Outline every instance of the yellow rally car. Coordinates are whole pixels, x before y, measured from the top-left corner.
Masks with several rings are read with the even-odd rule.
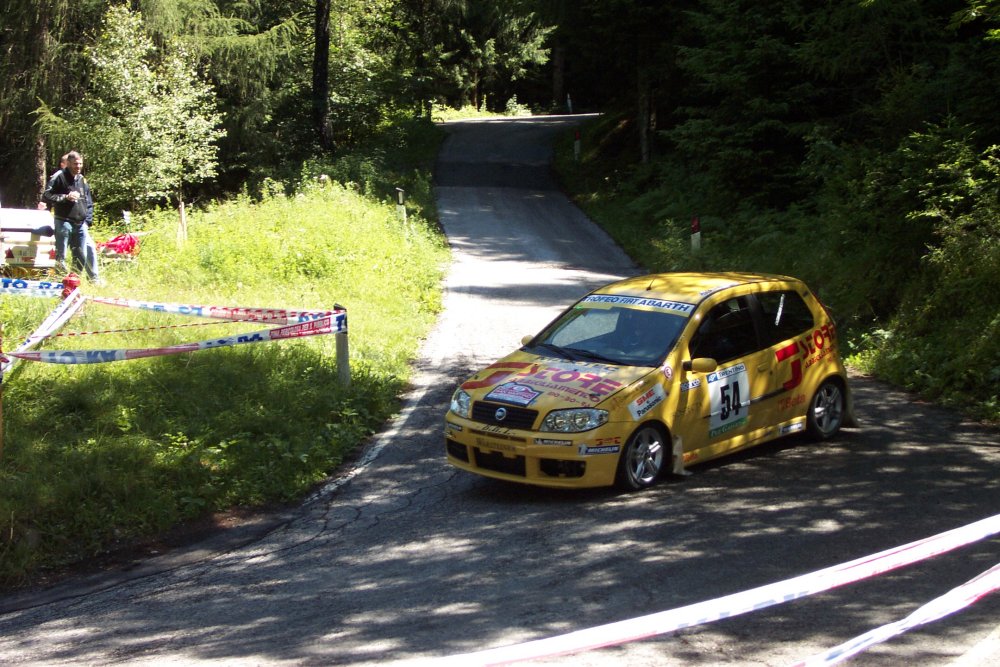
[[[592,487],[616,484],[631,491],[649,486],[666,470],[682,475],[684,467],[804,430],[819,440],[834,436],[842,425],[855,425],[847,374],[839,357],[835,325],[823,306],[802,281],[782,276],[736,273],[666,273],[626,279],[595,290],[566,310],[537,336],[522,339],[523,347],[470,377],[454,393],[445,422],[447,460],[458,468],[493,478],[552,487]]]

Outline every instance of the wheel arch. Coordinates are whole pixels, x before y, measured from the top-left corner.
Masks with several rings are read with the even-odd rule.
[[[666,422],[658,418],[651,418],[636,423],[634,427],[630,432],[626,442],[640,429],[645,426],[652,426],[658,429],[664,438],[664,442],[669,444],[670,460],[668,469],[665,465],[664,472],[668,471],[673,474],[680,475],[688,474],[684,472],[682,441],[680,437],[675,437],[671,428]]]
[[[852,390],[848,378],[838,373],[830,373],[817,385],[817,389],[826,382],[835,382],[841,390],[844,395],[845,404],[844,411],[843,426],[852,427],[860,426],[854,410],[854,399]]]

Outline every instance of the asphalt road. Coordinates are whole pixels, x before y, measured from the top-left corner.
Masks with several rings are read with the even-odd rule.
[[[414,385],[399,416],[371,442],[356,466],[277,520],[231,531],[201,544],[137,564],[128,570],[73,581],[46,591],[0,599],[0,665],[70,664],[369,665],[430,660],[564,633],[708,600],[822,569],[1000,514],[1000,440],[996,429],[980,427],[865,378],[853,380],[862,425],[821,446],[792,438],[693,469],[694,474],[633,495],[610,490],[559,492],[505,484],[452,470],[444,461],[442,419],[451,392],[463,375],[503,354],[589,288],[637,271],[627,257],[558,192],[548,172],[549,138],[576,122],[572,117],[452,123],[440,157],[437,191],[440,214],[454,251],[443,315],[423,348]],[[902,617],[1000,562],[1000,540],[993,538],[881,576],[785,604],[637,642],[541,662],[570,665],[787,665]],[[1000,595],[991,595],[963,612],[869,649],[853,665],[969,665],[999,662]]]

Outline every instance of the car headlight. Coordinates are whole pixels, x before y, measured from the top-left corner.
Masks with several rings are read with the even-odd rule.
[[[551,412],[544,419],[541,430],[555,432],[581,432],[597,428],[608,421],[608,411],[588,408],[558,410]]]
[[[470,418],[472,400],[469,394],[463,390],[459,388],[454,393],[451,400],[450,407],[451,412],[463,418]]]

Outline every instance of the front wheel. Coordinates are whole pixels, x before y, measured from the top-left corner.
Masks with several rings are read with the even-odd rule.
[[[843,422],[845,403],[844,393],[838,383],[828,380],[821,385],[810,403],[807,419],[807,426],[809,434],[819,440],[824,440],[832,437],[838,433]]]
[[[620,455],[616,477],[616,482],[619,487],[631,491],[637,490],[652,486],[662,471],[666,454],[665,438],[661,429],[651,425],[644,425],[632,434]]]

